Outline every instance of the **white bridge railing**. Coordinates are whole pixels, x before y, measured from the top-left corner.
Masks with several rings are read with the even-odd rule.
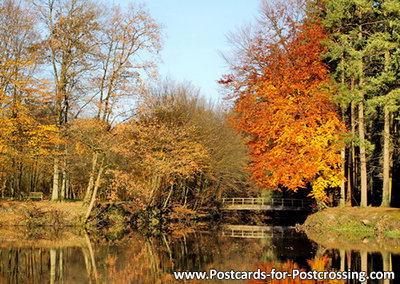
[[[222,207],[226,209],[275,209],[300,209],[307,208],[310,203],[308,200],[300,199],[294,199],[282,198],[276,199],[254,198],[222,198]]]
[[[232,225],[225,225],[221,235],[226,237],[243,238],[264,238],[268,237],[279,238],[294,238],[298,237],[298,234],[293,227],[268,226],[254,226]]]

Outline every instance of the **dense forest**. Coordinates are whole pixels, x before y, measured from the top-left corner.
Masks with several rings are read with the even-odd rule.
[[[399,205],[398,195],[391,189],[398,187],[399,165],[399,133],[398,129],[400,41],[400,2],[394,1],[344,0],[340,1],[320,0],[313,1],[294,0],[290,1],[264,1],[260,18],[257,24],[232,34],[230,39],[234,47],[232,54],[226,57],[232,72],[221,79],[234,103],[235,114],[234,126],[248,137],[251,150],[251,175],[261,187],[286,189],[292,191],[305,190],[322,203],[356,205]]]
[[[232,33],[229,37],[233,53],[224,55],[231,71],[220,79],[229,107],[216,105],[206,101],[194,86],[160,79],[156,71],[163,40],[162,27],[151,16],[144,6],[133,4],[126,9],[116,6],[106,9],[93,0],[7,0],[0,2],[0,193],[2,198],[20,198],[30,192],[43,192],[50,200],[81,199],[91,208],[96,199],[135,201],[140,208],[184,206],[193,209],[213,206],[222,196],[253,196],[261,194],[260,189],[299,193],[315,198],[320,205],[366,205],[399,206],[399,195],[391,189],[399,186],[399,149],[400,3],[395,0],[312,0],[264,1],[257,24]]]
[[[20,198],[29,192],[44,192],[50,200],[83,199],[85,204],[92,206],[97,196],[104,200],[133,200],[141,207],[153,206],[164,208],[172,204],[198,208],[226,194],[238,194],[249,190],[247,167],[248,151],[239,134],[234,133],[228,122],[230,112],[205,100],[191,84],[178,84],[168,80],[160,80],[157,75],[157,65],[163,37],[161,27],[142,6],[134,5],[123,11],[117,6],[107,10],[90,0],[21,1],[7,0],[0,4],[0,189],[2,197]]]

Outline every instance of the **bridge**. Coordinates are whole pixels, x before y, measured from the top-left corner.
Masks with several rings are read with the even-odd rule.
[[[299,234],[295,231],[294,227],[270,226],[256,226],[234,225],[225,225],[222,232],[222,236],[226,237],[237,238],[264,238],[268,237],[279,238],[298,238]]]
[[[279,211],[305,211],[309,209],[310,202],[308,200],[300,199],[292,199],[284,198],[276,199],[254,198],[222,198],[222,210],[256,210]]]

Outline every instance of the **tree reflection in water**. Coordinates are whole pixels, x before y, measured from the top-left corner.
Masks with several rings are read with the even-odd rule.
[[[269,271],[273,268],[280,271],[302,270],[335,271],[345,270],[360,271],[365,268],[369,271],[389,271],[398,266],[398,254],[393,257],[389,250],[379,253],[363,252],[348,250],[324,249],[311,242],[302,234],[288,238],[272,234],[258,238],[236,238],[224,236],[221,232],[197,232],[186,234],[174,234],[146,237],[134,232],[110,240],[111,236],[90,236],[84,233],[75,235],[67,234],[34,239],[10,232],[6,234],[2,231],[0,242],[0,283],[66,283],[175,283],[172,271],[207,271],[212,268],[221,271],[254,271],[258,269]],[[313,280],[303,281],[290,279],[285,281],[241,281],[245,283],[317,283]],[[13,239],[7,239],[2,236],[14,236]],[[390,283],[388,280],[375,283]],[[215,283],[222,283],[216,279]],[[321,283],[335,283],[326,281]]]
[[[294,269],[303,272],[316,270],[314,271],[334,271],[329,265],[330,258],[326,255],[321,257],[317,257],[313,259],[308,261],[310,268],[308,269],[299,267],[298,264],[288,259],[286,262],[277,262],[273,261],[269,263],[265,263],[260,266],[255,268],[254,270],[260,269],[265,272],[270,273],[273,268],[277,271],[282,271],[282,272],[286,271],[292,274]],[[307,284],[316,283],[316,280],[302,280],[298,277],[294,279],[290,278],[283,280],[277,279],[255,280],[251,280],[248,282],[254,284],[269,283],[289,283],[287,284],[296,283],[303,283]],[[341,281],[337,280],[333,281],[331,279],[326,281],[320,281],[317,283],[346,283],[346,281]]]

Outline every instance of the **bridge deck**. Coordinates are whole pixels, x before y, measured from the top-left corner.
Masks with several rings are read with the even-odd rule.
[[[275,199],[253,198],[223,198],[222,203],[222,209],[227,210],[256,210],[279,211],[303,211],[309,209],[309,201],[301,199]]]
[[[281,238],[297,238],[298,236],[293,227],[268,226],[254,226],[232,225],[225,225],[221,235],[225,237],[240,238],[264,238],[268,237]]]

